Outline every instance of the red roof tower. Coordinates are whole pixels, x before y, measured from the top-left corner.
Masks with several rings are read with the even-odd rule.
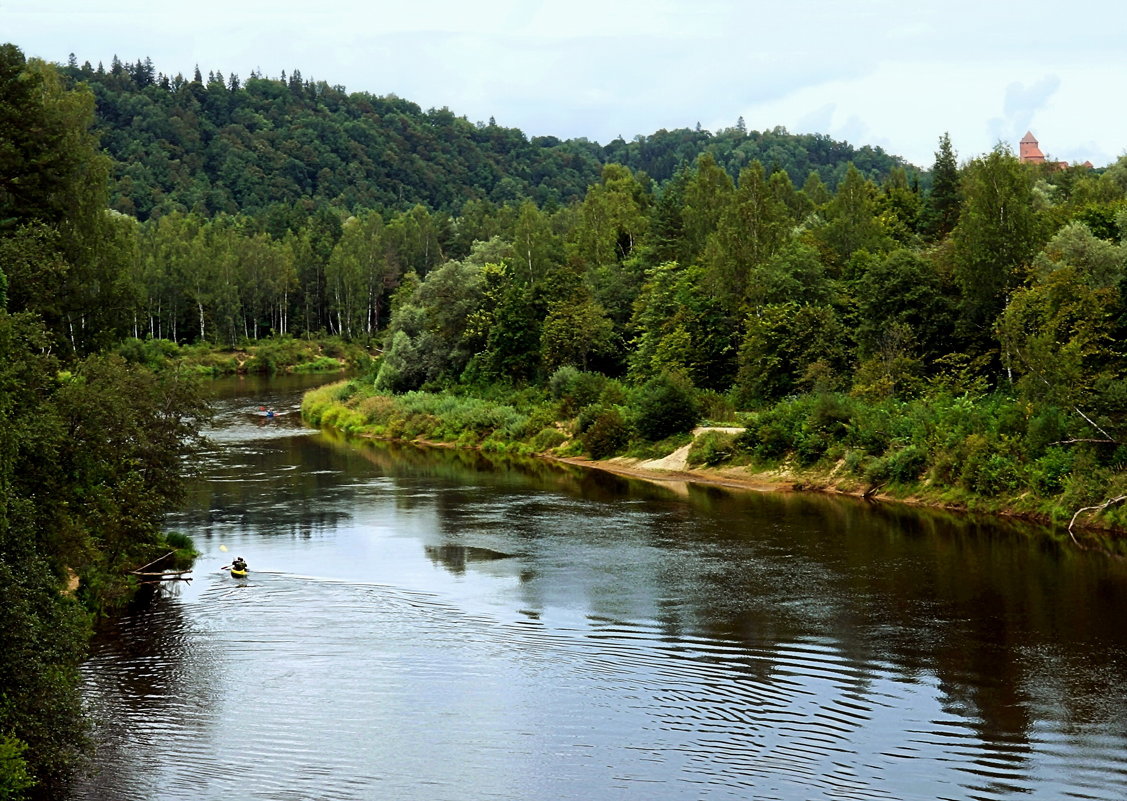
[[[1026,163],[1045,163],[1045,157],[1039,147],[1038,142],[1031,132],[1027,131],[1026,135],[1022,139],[1019,144],[1019,160]]]

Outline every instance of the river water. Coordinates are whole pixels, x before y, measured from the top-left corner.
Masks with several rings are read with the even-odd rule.
[[[188,504],[168,525],[192,535],[201,551],[193,580],[108,623],[84,668],[87,703],[96,720],[96,770],[75,791],[78,799],[327,799],[586,801],[605,799],[1127,799],[1127,567],[1121,558],[1076,549],[1050,531],[970,523],[955,516],[822,497],[751,493],[637,481],[545,463],[498,464],[472,453],[353,443],[304,429],[298,417],[301,382],[245,379],[223,385],[215,432]],[[236,580],[220,569],[238,555],[250,562],[250,577]],[[271,420],[252,414],[259,404],[287,412]]]

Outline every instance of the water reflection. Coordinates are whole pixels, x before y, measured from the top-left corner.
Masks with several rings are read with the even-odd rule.
[[[1086,797],[1113,800],[1127,796],[1127,635],[1112,611],[1127,607],[1127,570],[1121,560],[1071,548],[1058,532],[846,499],[749,493],[699,486],[675,488],[541,461],[489,458],[477,453],[346,441],[293,426],[268,428],[241,411],[261,395],[229,400],[202,481],[176,522],[205,548],[195,585],[115,624],[87,666],[91,703],[103,714],[99,757],[104,773],[80,790],[83,798],[222,798],[232,791],[215,777],[240,771],[257,797],[438,799],[939,798]],[[245,587],[214,571],[236,549],[252,562]]]

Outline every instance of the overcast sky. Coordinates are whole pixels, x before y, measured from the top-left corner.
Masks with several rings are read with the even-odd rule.
[[[246,76],[255,69],[271,78],[298,68],[304,77],[375,94],[396,94],[425,108],[447,107],[475,122],[493,118],[533,136],[586,137],[601,143],[681,127],[726,128],[742,116],[748,128],[824,133],[858,146],[870,143],[929,168],[941,133],[948,131],[961,161],[985,152],[1001,140],[1013,147],[1031,129],[1049,156],[1102,166],[1127,153],[1127,4],[1117,0],[995,2],[991,0],[774,0],[577,0],[545,2],[534,0],[339,0],[322,4],[284,0],[108,0],[0,0],[0,41],[12,41],[28,55],[62,63],[74,52],[80,64],[151,58],[160,73],[191,75],[195,67]]]

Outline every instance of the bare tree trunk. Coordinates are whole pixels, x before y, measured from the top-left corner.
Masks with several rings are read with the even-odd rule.
[[[1127,495],[1123,495],[1107,500],[1101,504],[1082,508],[1076,511],[1071,520],[1068,527],[1068,532],[1075,544],[1080,544],[1073,533],[1073,528],[1079,516],[1083,513],[1093,511],[1102,511],[1113,505],[1127,501]]]

